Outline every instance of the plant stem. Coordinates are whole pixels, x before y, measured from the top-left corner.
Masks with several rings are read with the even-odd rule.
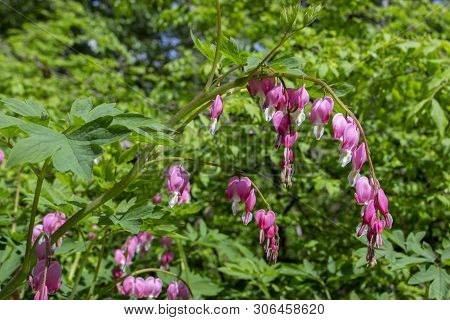
[[[210,87],[213,80],[216,69],[219,61],[220,55],[221,38],[222,34],[221,21],[221,15],[220,4],[219,0],[216,0],[215,3],[216,3],[217,19],[217,28],[216,43],[216,47],[213,64],[207,82],[205,86],[204,91],[208,91]]]
[[[77,271],[77,274],[73,285],[71,294],[69,298],[70,300],[74,299],[77,292],[77,289],[86,264],[90,253],[92,249],[96,242],[96,239],[93,239],[84,253],[85,257],[82,260]]]
[[[22,174],[22,166],[20,166],[18,170],[18,173],[16,179],[16,189],[14,202],[14,206],[13,213],[14,213],[13,222],[11,230],[12,233],[14,233],[16,229],[16,225],[18,210],[19,201],[20,197],[21,180]]]
[[[32,240],[33,229],[34,229],[37,210],[38,206],[43,183],[45,179],[45,176],[49,166],[50,162],[50,157],[45,162],[38,176],[32,207],[29,223],[28,230],[26,248],[25,256],[23,264],[26,267],[31,254]]]
[[[190,287],[189,275],[190,271],[185,252],[180,240],[179,239],[175,239],[176,244],[181,257],[182,265],[181,263],[182,269],[182,273],[183,271],[185,276],[185,280],[184,282]]]
[[[101,265],[104,253],[106,241],[108,235],[108,231],[105,231],[103,237],[101,247],[99,254],[97,263],[94,275],[86,300],[89,300],[93,293],[98,276],[98,275]]]
[[[271,210],[270,204],[267,201],[263,195],[260,190],[252,180],[252,184],[254,188],[260,196],[267,207],[269,209],[267,210]]]

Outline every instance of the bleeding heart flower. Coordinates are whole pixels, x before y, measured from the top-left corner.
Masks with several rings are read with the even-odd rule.
[[[211,134],[214,135],[217,130],[217,125],[221,115],[222,115],[223,110],[223,106],[222,99],[220,95],[217,95],[214,101],[211,106],[210,113],[210,118],[212,122],[210,129]]]
[[[266,99],[263,106],[265,109],[265,115],[266,121],[270,121],[272,118],[275,112],[276,108],[278,108],[280,104],[285,104],[285,98],[282,86],[283,85],[279,84],[269,91],[266,95]]]
[[[334,100],[330,97],[326,96],[325,98],[319,98],[314,100],[311,110],[311,114],[310,118],[311,122],[314,126],[314,134],[319,141],[324,132],[324,125],[328,124],[329,118],[333,109],[334,105]]]
[[[184,202],[188,201],[188,197],[185,193],[183,196],[183,192],[184,192],[189,183],[189,176],[182,166],[178,164],[172,164],[166,172],[167,184],[167,190],[171,195],[169,199],[169,206],[172,207],[178,203],[182,195],[182,200]]]
[[[355,198],[356,202],[360,205],[364,205],[368,203],[369,200],[373,198],[373,188],[371,184],[369,182],[368,178],[364,176],[362,176],[356,181],[355,190],[356,188]]]
[[[360,174],[359,173],[363,165],[366,161],[367,158],[366,153],[365,145],[363,142],[357,149],[353,151],[352,158],[352,169],[348,176],[348,180],[351,186],[353,187],[360,176]]]
[[[176,300],[177,297],[179,292],[178,285],[179,284],[175,281],[172,281],[168,287],[167,290],[167,296],[169,300]]]

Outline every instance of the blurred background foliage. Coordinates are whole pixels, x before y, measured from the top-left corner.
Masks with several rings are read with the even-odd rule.
[[[294,299],[326,298],[341,299],[448,299],[450,254],[449,137],[448,121],[449,31],[450,17],[446,1],[382,0],[323,0],[324,7],[317,21],[294,36],[275,58],[289,56],[299,71],[326,80],[359,117],[365,129],[378,177],[389,198],[395,227],[384,235],[384,248],[377,251],[378,265],[370,269],[365,267],[365,243],[354,235],[360,212],[346,178],[349,169],[338,166],[338,151],[329,127],[319,144],[314,138],[309,123],[302,124],[297,147],[293,188],[283,189],[280,179],[282,152],[274,148],[275,133],[245,89],[224,97],[224,114],[220,121],[220,128],[214,139],[208,132],[209,118],[206,110],[178,136],[174,145],[167,146],[165,154],[200,160],[182,162],[191,175],[192,203],[169,211],[163,177],[165,162],[151,166],[117,199],[108,202],[67,235],[57,255],[63,266],[63,287],[56,297],[62,299],[70,297],[81,259],[86,261],[75,298],[86,297],[98,259],[101,240],[86,253],[90,240],[86,237],[93,224],[102,224],[104,215],[119,212],[129,200],[148,201],[157,192],[163,192],[163,203],[151,210],[156,216],[144,218],[132,227],[111,226],[97,287],[102,288],[112,283],[113,252],[136,227],[158,235],[167,234],[180,239],[187,257],[187,267],[180,247],[174,247],[176,258],[171,270],[188,276],[196,298],[245,299],[271,298]],[[115,102],[120,110],[140,113],[164,121],[198,93],[205,84],[211,64],[194,46],[190,33],[208,43],[215,42],[215,9],[210,0],[171,1],[159,0],[23,1],[0,1],[0,98],[34,99],[46,107],[54,124],[64,126],[73,100],[90,96],[94,103]],[[0,286],[4,285],[19,266],[36,178],[28,167],[8,169],[3,166],[0,175]],[[41,215],[58,208],[70,216],[84,203],[112,186],[130,167],[134,155],[142,143],[135,139],[133,148],[123,153],[118,143],[111,145],[95,167],[93,181],[85,182],[70,174],[55,173],[47,179],[39,209]],[[278,42],[284,31],[280,19],[281,3],[277,1],[222,0],[223,31],[251,56],[259,56]],[[254,223],[244,228],[239,216],[234,217],[224,194],[228,178],[235,174],[233,167],[245,171],[260,188],[278,215],[281,232],[281,249],[278,264],[268,265],[258,241],[258,231]],[[158,259],[163,249],[155,243],[149,254],[134,264],[132,268],[159,267]],[[114,289],[107,291],[97,290],[96,298],[119,297]],[[307,82],[312,98],[322,95],[320,89]],[[28,299],[33,296],[25,284],[19,294]],[[234,66],[223,62],[218,70],[222,74]],[[0,143],[8,156],[7,136]],[[303,1],[303,7],[320,1]],[[214,162],[220,166],[207,166],[203,162]],[[230,80],[243,72],[240,67]],[[258,199],[256,209],[264,206]]]

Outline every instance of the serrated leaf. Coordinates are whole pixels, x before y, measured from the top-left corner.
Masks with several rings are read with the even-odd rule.
[[[118,125],[123,126],[129,129],[134,131],[139,128],[148,128],[157,131],[173,131],[163,124],[157,121],[139,114],[133,113],[125,113],[115,116],[113,120],[112,125]]]
[[[0,114],[0,129],[7,128],[13,126],[20,126],[26,124],[26,122],[21,119],[3,114]]]
[[[92,101],[89,97],[84,99],[78,99],[73,102],[71,107],[70,114],[73,117],[77,117],[85,120],[87,116],[93,107]]]
[[[211,45],[208,44],[203,42],[193,34],[192,30],[191,29],[190,34],[195,46],[206,58],[212,62],[214,61],[215,50],[213,49]]]
[[[439,103],[436,99],[432,99],[431,108],[431,116],[437,127],[440,135],[443,138],[445,134],[445,130],[447,126],[448,122],[447,118],[444,112]]]
[[[101,149],[98,145],[112,142],[122,138],[128,133],[123,127],[119,128],[108,127],[112,119],[105,118],[101,118],[93,122],[88,123],[67,136],[63,134],[48,128],[34,124],[29,124],[21,125],[21,128],[31,136],[18,141],[14,146],[11,151],[8,162],[8,166],[17,165],[23,163],[37,163],[49,157],[53,157],[53,164],[56,169],[61,172],[71,171],[84,180],[89,180],[91,176],[94,159],[101,154]]]
[[[38,103],[32,100],[26,100],[24,101],[12,98],[5,98],[0,101],[5,103],[6,107],[12,111],[23,116],[36,117],[43,118],[48,117],[48,114],[44,107]]]
[[[102,117],[109,116],[115,116],[123,113],[122,111],[116,108],[115,107],[116,103],[104,103],[95,107],[87,114],[85,118],[84,118],[86,122],[90,122]]]
[[[210,278],[206,277],[196,274],[191,273],[190,278],[190,285],[193,292],[195,298],[202,297],[212,296],[216,296],[218,293],[222,291],[222,288],[214,282]]]
[[[433,265],[431,265],[427,270],[421,271],[420,271],[415,274],[409,279],[408,284],[414,285],[416,284],[428,282],[434,279],[435,277],[437,267]]]
[[[448,297],[448,293],[449,277],[447,273],[444,269],[438,268],[436,268],[435,276],[434,279],[429,288],[429,297],[432,299],[445,299]]]
[[[246,63],[249,53],[241,48],[235,39],[226,37],[227,36],[223,36],[221,44],[220,49],[224,56],[226,57],[237,65],[242,65]]]
[[[99,145],[111,143],[117,141],[126,137],[130,132],[126,127],[122,126],[109,126],[112,122],[113,118],[112,116],[104,116],[100,118],[97,118],[93,121],[87,123],[67,136],[68,139],[75,140],[82,144],[95,144]]]

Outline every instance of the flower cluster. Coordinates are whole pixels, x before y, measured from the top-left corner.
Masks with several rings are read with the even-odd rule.
[[[172,281],[168,287],[167,290],[167,296],[169,300],[175,300],[178,298],[185,300],[189,299],[190,293],[188,288],[184,283],[184,282],[180,280],[181,281]]]
[[[32,274],[29,278],[29,283],[33,291],[36,292],[34,299],[37,300],[48,300],[48,294],[52,294],[58,291],[61,286],[62,271],[60,263],[56,261],[52,261],[52,257],[56,246],[50,246],[51,237],[66,221],[66,217],[64,213],[56,211],[48,214],[44,216],[42,224],[37,224],[33,229],[32,238],[32,242],[35,246],[35,251],[38,261],[36,265],[33,269]],[[62,239],[60,238],[57,242],[57,246],[62,246]]]
[[[190,188],[189,175],[181,165],[177,164],[173,164],[167,169],[165,173],[167,180],[167,189],[170,195],[169,200],[169,206],[172,207],[177,204],[188,203],[190,200]]]
[[[304,85],[299,89],[287,88],[281,83],[277,85],[275,79],[269,78],[270,79],[250,80],[247,88],[250,95],[259,97],[261,106],[264,110],[266,120],[271,121],[277,134],[276,145],[277,149],[284,145],[284,158],[282,164],[282,172],[281,176],[283,183],[287,186],[291,186],[294,169],[294,154],[293,147],[298,138],[298,133],[294,129],[294,124],[300,126],[306,117],[304,110],[310,99],[310,97]],[[314,120],[318,123],[322,120],[316,115],[320,113],[316,111]]]
[[[3,163],[5,159],[5,154],[3,150],[1,148],[0,150],[0,165],[3,164]]]
[[[227,199],[232,202],[232,211],[235,216],[238,211],[239,202],[245,202],[245,211],[242,215],[242,220],[246,226],[251,221],[253,216],[252,212],[256,203],[255,188],[254,190],[252,181],[247,177],[240,178],[236,176],[229,179],[226,191]],[[262,244],[267,237],[267,242],[264,248],[269,261],[276,262],[278,254],[279,242],[278,227],[275,223],[276,217],[275,213],[271,210],[267,211],[261,209],[255,212],[255,220],[261,230],[260,231],[260,243]]]
[[[368,242],[368,250],[367,257],[368,265],[372,266],[376,264],[374,249],[375,246],[379,248],[382,246],[382,233],[385,228],[391,229],[393,223],[393,219],[388,209],[388,199],[383,189],[379,185],[379,181],[362,176],[356,182],[355,190],[356,188],[355,199],[357,203],[362,206],[361,215],[361,221],[357,228],[357,236],[360,237],[366,235]]]
[[[247,177],[240,178],[236,176],[229,179],[227,188],[226,193],[228,200],[232,202],[232,211],[235,216],[239,209],[239,202],[245,202],[245,211],[242,215],[242,222],[246,225],[251,221],[253,216],[252,212],[256,202],[255,190],[252,186],[251,180]]]
[[[260,243],[262,244],[267,237],[266,243],[264,247],[267,257],[268,261],[276,262],[278,256],[279,242],[278,227],[275,223],[276,219],[276,214],[271,210],[266,211],[262,209],[255,212],[255,220],[258,225],[260,229]]]
[[[139,277],[127,276],[121,283],[117,284],[118,291],[121,295],[126,296],[132,297],[140,299],[155,298],[159,297],[162,290],[163,284],[162,280],[158,278],[150,277],[145,278]]]
[[[334,139],[340,142],[339,150],[340,152],[340,163],[343,167],[352,161],[352,169],[349,174],[348,178],[350,185],[356,189],[355,198],[358,205],[362,206],[361,215],[361,222],[357,228],[357,236],[360,237],[365,234],[368,241],[368,251],[367,260],[369,265],[374,265],[376,262],[374,251],[374,246],[381,247],[382,243],[382,233],[385,227],[392,228],[393,219],[388,210],[388,200],[378,181],[372,178],[370,179],[359,174],[367,158],[366,146],[364,142],[359,145],[360,134],[358,126],[352,117],[346,117],[338,112],[333,118],[332,122]]]
[[[119,267],[119,270],[123,272],[126,266],[130,266],[132,263],[132,261],[136,254],[144,255],[148,250],[153,240],[153,236],[148,232],[143,231],[138,233],[137,235],[129,236],[125,242],[120,249],[116,249],[114,255],[114,259],[116,263]],[[112,273],[118,274],[117,270]]]

